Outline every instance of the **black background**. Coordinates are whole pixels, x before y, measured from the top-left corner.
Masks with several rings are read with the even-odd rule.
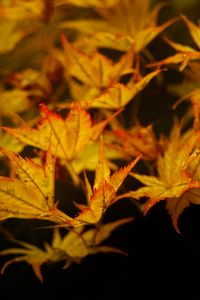
[[[0,278],[0,299],[5,300],[18,299],[46,299],[80,300],[99,299],[134,299],[138,300],[159,299],[179,299],[196,300],[200,299],[200,207],[192,205],[186,209],[180,218],[179,225],[182,234],[178,234],[172,226],[170,218],[164,206],[164,201],[154,206],[144,218],[129,201],[125,201],[115,205],[110,213],[115,218],[121,218],[127,216],[135,216],[135,220],[131,224],[124,225],[113,233],[112,237],[108,240],[108,244],[122,249],[130,255],[124,256],[116,254],[98,254],[86,257],[79,265],[75,264],[63,271],[62,264],[46,265],[41,268],[45,281],[41,284],[32,271],[31,267],[24,263],[11,265]],[[170,107],[173,101],[173,95],[167,95],[165,90],[152,89],[153,84],[150,89],[146,89],[141,97],[141,105],[139,111],[139,117],[144,125],[157,122],[159,131],[168,130],[171,119]],[[167,47],[163,46],[163,42],[160,38],[151,46],[153,52],[159,58],[166,57],[165,52]],[[165,76],[172,82],[177,79],[177,74],[168,72]],[[200,11],[194,9],[188,12],[190,17],[194,16],[196,21]],[[6,242],[2,240],[0,248],[4,250]],[[1,267],[6,258],[0,257]],[[180,35],[185,36],[186,31],[181,31]]]
[[[33,273],[31,267],[23,263],[11,265],[6,271],[4,275],[0,277],[0,285],[1,299],[9,300],[14,298],[27,299],[81,299],[85,300],[90,299],[183,299],[193,300],[200,299],[199,271],[200,269],[200,240],[199,236],[200,230],[200,210],[198,206],[192,206],[185,211],[180,219],[179,226],[181,231],[181,235],[175,232],[173,228],[169,217],[164,207],[164,202],[157,204],[144,218],[139,214],[131,203],[125,200],[125,203],[116,204],[110,213],[113,216],[120,211],[122,217],[135,214],[135,219],[132,223],[124,225],[113,233],[112,237],[108,240],[107,244],[118,247],[128,252],[129,256],[124,256],[117,254],[98,254],[84,258],[80,265],[76,264],[72,265],[69,269],[63,270],[62,264],[46,265],[42,267],[42,272],[45,280],[42,285]]]

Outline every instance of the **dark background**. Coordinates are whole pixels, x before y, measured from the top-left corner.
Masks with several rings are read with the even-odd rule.
[[[0,278],[0,299],[4,300],[19,299],[71,299],[77,300],[102,299],[134,299],[138,300],[155,299],[179,299],[196,300],[200,299],[200,207],[192,205],[184,211],[180,218],[179,225],[181,234],[176,233],[166,210],[164,201],[151,209],[144,218],[128,199],[113,206],[109,213],[114,219],[129,216],[135,216],[135,220],[131,224],[124,225],[113,233],[107,244],[120,248],[127,252],[130,256],[124,256],[116,254],[98,254],[86,257],[79,265],[75,264],[63,271],[62,264],[46,265],[41,268],[44,276],[44,281],[42,285],[32,271],[31,267],[24,263],[11,265]],[[170,107],[174,100],[172,95],[169,96],[163,88],[153,90],[152,85],[150,89],[146,89],[140,97],[141,103],[139,110],[140,121],[145,125],[154,122],[158,131],[167,131],[170,126],[172,113]],[[196,22],[200,15],[200,1],[186,1],[174,1],[175,5],[160,15],[163,20],[180,12],[185,13]],[[157,39],[149,46],[158,59],[166,57],[168,53],[161,39]],[[188,34],[175,25],[167,35],[171,37],[178,32],[180,33],[179,38],[187,42]],[[179,80],[179,75],[172,71],[165,75],[168,81],[173,82]],[[2,238],[0,248],[4,250],[6,243]],[[0,257],[1,266],[7,258]],[[162,103],[160,100],[162,95]]]
[[[26,299],[75,299],[79,300],[98,299],[135,299],[139,300],[148,299],[182,299],[195,300],[200,298],[199,272],[200,268],[200,240],[199,236],[200,230],[200,208],[196,206],[192,206],[186,210],[180,218],[179,226],[181,231],[181,235],[177,234],[172,227],[171,221],[164,207],[164,202],[156,205],[145,217],[141,216],[130,202],[125,200],[125,203],[118,203],[111,209],[110,214],[111,218],[120,213],[120,217],[130,216],[135,215],[135,221],[120,228],[113,233],[112,237],[108,240],[107,244],[120,248],[128,252],[129,256],[124,256],[116,254],[98,254],[89,256],[84,259],[80,265],[73,264],[69,269],[63,270],[62,264],[46,265],[41,268],[45,279],[42,285],[33,273],[31,267],[23,263],[11,265],[6,271],[4,275],[0,277],[0,285],[1,299],[6,300],[10,300],[15,298]],[[1,263],[4,261],[1,257]]]

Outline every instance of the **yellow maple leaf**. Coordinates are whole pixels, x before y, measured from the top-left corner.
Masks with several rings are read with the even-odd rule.
[[[181,197],[173,197],[175,198],[166,199],[166,208],[168,211],[171,217],[173,226],[178,233],[180,233],[180,231],[178,225],[178,219],[180,215],[181,215],[185,208],[189,207],[190,203],[196,204],[200,204],[200,189],[196,188],[191,188],[180,196]]]
[[[180,99],[181,101],[187,99],[187,97],[190,101],[192,105],[193,110],[194,124],[194,129],[198,130],[199,129],[200,119],[199,121],[200,105],[200,88],[196,88],[190,93],[186,95],[181,99]]]
[[[165,41],[173,48],[178,52],[174,55],[155,63],[149,64],[149,66],[159,66],[169,64],[181,64],[179,70],[182,71],[187,65],[189,61],[197,60],[200,59],[200,52],[189,46],[180,44],[172,41],[168,38],[165,38]],[[196,44],[199,49],[200,49],[200,27],[196,25],[185,16],[183,14],[181,17],[182,19],[185,23],[188,28],[192,38]]]
[[[25,218],[44,219],[60,223],[64,223],[72,219],[59,210],[54,202],[54,160],[49,149],[46,154],[46,160],[44,165],[39,165],[30,159],[25,159],[18,155],[4,148],[1,148],[1,153],[7,156],[18,178],[0,177],[0,219],[3,220],[9,218]]]
[[[190,164],[194,161],[198,161],[198,151],[199,139],[200,137],[199,132],[190,132],[182,137],[181,137],[180,133],[180,129],[177,125],[174,129],[169,140],[167,148],[164,153],[164,155],[158,158],[157,167],[158,176],[152,176],[136,174],[132,174],[134,178],[141,182],[144,186],[135,191],[126,194],[123,196],[129,196],[138,199],[145,197],[149,199],[145,206],[145,213],[156,203],[162,200],[174,201],[176,197],[180,202],[180,197],[184,196],[185,192],[200,188],[200,183],[199,178],[196,178],[190,171]]]
[[[43,98],[45,99],[51,95],[52,91],[52,89],[51,84],[46,75],[39,71],[29,68],[19,72],[17,72],[7,77],[6,82],[16,89],[13,90],[13,93],[15,90],[20,91],[23,97],[23,92],[25,93],[26,92],[28,96],[32,99],[38,99],[40,102]],[[13,98],[15,98],[15,95],[13,95]]]
[[[12,136],[9,134],[0,130],[0,146],[3,148],[5,148],[11,151],[18,153],[24,148],[23,144],[21,143]],[[0,153],[0,156],[2,156],[2,153]]]
[[[4,20],[0,20],[0,54],[3,54],[14,49],[17,44],[27,35],[32,32],[32,28],[23,28],[25,27],[19,25],[16,21],[7,20],[2,19]]]
[[[171,217],[173,225],[177,232],[180,233],[180,231],[178,227],[178,219],[186,207],[187,208],[190,204],[190,203],[198,205],[200,204],[200,189],[198,188],[191,188],[180,196],[181,197],[176,197],[169,199],[166,200],[166,208],[168,211]],[[192,161],[187,170],[192,178],[195,180],[199,181],[200,175],[200,169],[199,156],[198,158]]]
[[[135,124],[137,125],[128,130],[121,128],[114,130],[110,133],[111,139],[109,145],[110,148],[115,150],[120,153],[124,153],[124,157],[135,157],[141,153],[143,159],[148,160],[157,160],[160,152],[160,146],[152,129],[152,126],[143,127],[139,124]]]
[[[66,76],[70,75],[72,77],[78,79],[82,83],[87,85],[93,88],[96,88],[101,90],[118,81],[122,75],[130,74],[134,71],[132,67],[133,61],[133,50],[130,50],[129,52],[122,56],[120,60],[116,63],[106,57],[98,52],[91,53],[89,54],[82,51],[75,46],[69,43],[65,36],[63,34],[61,37],[62,43],[64,50],[63,65],[65,69],[67,74]]]
[[[5,263],[1,270],[2,275],[5,270],[10,264],[24,261],[32,267],[35,274],[40,281],[43,282],[43,277],[41,271],[41,266],[45,263],[52,263],[60,261],[64,261],[65,263],[64,268],[68,267],[74,262],[80,263],[81,259],[90,254],[94,254],[98,252],[113,252],[121,254],[127,254],[119,249],[113,247],[100,245],[99,244],[109,237],[113,230],[120,226],[133,220],[133,218],[126,218],[114,222],[102,225],[96,233],[96,229],[90,229],[86,231],[82,232],[82,228],[78,231],[69,231],[63,238],[58,229],[54,230],[53,236],[51,244],[45,243],[44,250],[33,245],[25,242],[19,241],[14,241],[22,247],[11,248],[0,252],[0,255],[17,255],[17,256]]]
[[[82,224],[94,224],[99,222],[107,208],[111,205],[114,200],[116,196],[116,193],[123,182],[140,158],[142,156],[139,156],[129,164],[127,166],[116,171],[110,176],[110,168],[106,159],[104,151],[103,143],[101,142],[99,153],[99,161],[96,168],[95,173],[95,180],[92,190],[86,177],[86,181],[87,193],[88,205],[82,205],[76,204],[81,210],[78,216],[73,219],[71,223],[74,227],[79,226]]]
[[[192,91],[200,88],[200,80],[199,76],[200,68],[200,63],[197,61],[190,61],[187,66],[187,68],[183,71],[184,75],[183,81],[180,83],[174,84],[170,84],[168,88],[169,92],[179,97],[181,98],[174,104],[174,108],[183,100],[185,100]]]
[[[179,44],[172,41],[168,38],[165,37],[165,41],[172,47],[177,51],[177,53],[160,61],[158,61],[154,63],[148,64],[149,67],[162,66],[162,65],[175,64],[180,64],[179,71],[183,71],[187,65],[189,61],[198,60],[200,57],[200,52],[186,45]]]
[[[151,72],[142,78],[137,82],[136,82],[132,79],[126,84],[116,83],[112,85],[96,96],[96,95],[92,97],[88,100],[89,99],[85,97],[80,101],[84,103],[89,107],[96,108],[117,109],[122,108],[128,104],[132,99],[148,85],[151,80],[159,74],[162,70],[156,70],[152,72]]]
[[[187,16],[183,15],[182,14],[182,19],[185,23],[188,28],[191,35],[198,48],[200,49],[200,26],[199,26],[195,24],[191,21],[189,20]]]
[[[64,120],[60,115],[48,109],[46,105],[42,104],[40,106],[42,117],[39,122],[37,129],[33,128],[26,127],[20,128],[15,128],[3,127],[3,129],[24,143],[41,149],[46,150],[48,146],[49,137],[51,137],[51,141],[52,153],[57,156],[65,159],[68,161],[72,161],[80,151],[82,151],[87,144],[91,141],[96,139],[107,124],[111,120],[109,118],[93,126],[92,125],[92,120],[90,114],[77,103],[74,103],[70,111]]]
[[[86,7],[100,7],[105,8],[103,7],[108,7],[112,6],[118,2],[120,1],[118,0],[55,0],[55,5],[57,6],[65,4],[70,4],[75,6]]]
[[[53,155],[62,158],[75,183],[78,184],[78,178],[72,169],[72,162],[92,141],[97,139],[100,134],[110,121],[113,118],[119,113],[119,111],[95,125],[92,125],[92,120],[90,114],[77,103],[73,103],[70,111],[64,120],[60,115],[59,115],[50,110],[43,104],[40,105],[42,116],[37,128],[32,128],[25,126],[21,128],[15,128],[3,127],[6,131],[23,143],[29,145],[39,148],[43,150],[47,150],[49,138],[51,138],[51,147]]]
[[[5,4],[7,5],[0,4],[0,16],[8,19],[11,20],[31,19],[48,20],[51,15],[53,11],[54,6],[52,0],[28,0],[30,1],[22,0],[16,0],[13,2]]]
[[[72,165],[77,174],[84,170],[95,171],[98,160],[99,145],[97,141],[89,144],[83,151],[79,153],[77,157],[73,160]],[[115,159],[127,159],[127,155],[121,152],[117,151],[113,148],[109,147],[105,147],[105,152],[106,158],[110,160]],[[105,143],[107,143],[105,139],[108,137],[104,135],[104,137]]]
[[[5,91],[7,90],[1,90],[0,88],[0,115],[6,115],[12,112],[19,113],[24,111],[30,108],[29,92],[24,90],[16,89]]]
[[[0,255],[17,255],[17,256],[5,263],[3,267],[1,269],[1,274],[3,274],[5,270],[10,264],[24,261],[28,263],[32,268],[34,272],[37,277],[41,282],[43,281],[43,277],[41,271],[41,265],[47,262],[51,259],[55,259],[55,256],[53,252],[43,250],[31,244],[25,242],[19,241],[16,242],[22,247],[9,248],[11,249],[4,250],[0,252]]]
[[[76,22],[71,21],[62,23],[62,27],[66,27],[76,29],[82,33],[89,33],[88,38],[91,44],[100,47],[106,47],[123,51],[128,51],[133,45],[137,53],[142,50],[155,38],[164,30],[169,26],[174,23],[177,19],[170,20],[159,26],[156,25],[159,11],[166,4],[159,4],[152,9],[150,7],[150,1],[148,0],[143,1],[135,0],[121,0],[116,2],[116,4],[110,7],[97,7],[96,9],[102,19],[98,20],[76,20]],[[109,32],[107,32],[107,28],[109,28]]]

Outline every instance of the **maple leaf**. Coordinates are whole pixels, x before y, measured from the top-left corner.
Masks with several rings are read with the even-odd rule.
[[[200,66],[199,62],[195,61],[193,61],[188,63],[187,68],[183,71],[184,77],[182,82],[177,84],[170,84],[168,88],[169,92],[172,93],[181,98],[174,104],[174,108],[183,100],[185,100],[192,91],[200,88],[200,80],[199,78]]]
[[[186,45],[179,44],[172,41],[168,38],[165,37],[165,41],[178,52],[174,55],[166,58],[160,61],[154,63],[148,64],[148,67],[160,66],[170,64],[180,64],[179,71],[183,71],[187,65],[189,61],[198,60],[200,57],[200,52]]]
[[[29,28],[23,28],[23,26],[19,26],[19,25],[16,21],[6,20],[4,20],[4,19],[0,21],[0,54],[3,54],[14,49],[17,44],[27,35],[31,33],[33,30]]]
[[[78,184],[78,179],[76,173],[74,176],[74,170],[72,170],[72,165],[71,163],[94,139],[95,141],[113,117],[119,113],[119,111],[97,124],[93,126],[90,114],[77,103],[73,103],[70,111],[64,120],[60,115],[59,115],[48,109],[46,105],[42,104],[40,106],[42,117],[37,128],[30,128],[25,126],[21,128],[14,128],[4,127],[2,128],[23,143],[43,150],[47,150],[49,138],[51,138],[51,147],[53,155],[62,158],[75,183]]]
[[[187,65],[189,61],[198,60],[200,57],[200,51],[198,51],[189,46],[176,43],[165,37],[165,41],[173,48],[178,52],[174,55],[164,59],[158,62],[147,65],[150,66],[159,66],[169,64],[181,64],[179,68],[180,71],[184,70],[184,69]],[[191,36],[199,49],[200,49],[200,27],[196,25],[192,22],[185,16],[184,15],[180,17],[182,18],[188,28],[191,35]]]
[[[112,6],[118,2],[120,1],[118,0],[85,0],[55,0],[55,5],[57,6],[65,4],[70,4],[75,6],[88,7],[100,7],[105,8],[103,7],[108,7]]]
[[[200,105],[200,88],[198,89],[194,89],[191,93],[187,94],[184,98],[180,99],[183,100],[187,98],[189,98],[189,99],[191,103],[193,108],[194,122],[194,129],[198,130],[199,129],[200,119],[199,121]]]
[[[60,223],[64,223],[71,219],[57,208],[54,202],[54,160],[49,149],[46,154],[46,160],[43,166],[36,164],[32,159],[23,158],[19,155],[12,152],[2,147],[0,152],[8,157],[12,166],[18,178],[0,177],[0,221],[9,218],[25,218],[44,219]]]
[[[18,153],[21,151],[22,151],[23,147],[24,147],[22,143],[21,143],[12,136],[9,134],[0,130],[0,146],[3,148],[5,148],[11,151]],[[0,156],[2,156],[2,153],[0,153]]]
[[[50,17],[53,11],[53,0],[33,0],[29,1],[23,0],[16,0],[15,2],[11,1],[0,3],[0,18],[1,16],[0,25],[0,53],[5,53],[14,49],[17,44],[26,36],[35,31],[37,27],[33,21],[37,20],[42,21],[47,21]],[[27,19],[32,21],[31,25],[27,26]]]
[[[64,120],[60,115],[59,115],[50,110],[43,103],[40,106],[42,117],[37,127],[38,128],[31,128],[27,126],[20,128],[16,128],[2,127],[5,130],[16,138],[21,142],[28,145],[39,148],[43,150],[47,150],[50,137],[51,140],[51,147],[53,155],[61,158],[64,165],[67,169],[75,185],[80,185],[80,180],[75,170],[82,171],[83,161],[82,154],[83,158],[87,149],[94,140],[95,141],[113,117],[114,118],[119,112],[119,111],[92,127],[92,120],[88,112],[81,107],[79,103],[73,103],[70,111]],[[96,158],[95,152],[90,154],[93,155],[95,160]],[[76,166],[76,170],[73,167],[73,162]],[[80,167],[78,164],[80,162]]]
[[[119,83],[114,84],[109,87],[102,92],[101,92],[99,96],[95,96],[89,100],[82,98],[81,102],[85,103],[88,107],[96,108],[117,109],[122,108],[128,104],[134,97],[146,87],[151,80],[159,74],[162,70],[156,70],[152,72],[151,72],[145,76],[137,82],[135,82],[132,78],[127,85]]]
[[[27,95],[33,99],[38,99],[40,100],[44,98],[46,99],[52,92],[52,88],[50,82],[46,76],[41,72],[30,68],[23,70],[23,71],[12,74],[6,78],[6,83],[13,86],[15,88],[13,91],[17,90],[21,91],[21,92],[23,96],[23,92],[28,94]],[[15,98],[15,95],[13,95],[13,98]],[[19,107],[21,106],[20,104]]]
[[[48,20],[51,15],[53,11],[54,6],[53,5],[53,0],[28,0],[30,1],[22,0],[17,0],[11,3],[1,4],[0,5],[0,16],[12,20],[31,19]]]
[[[191,188],[180,196],[181,197],[176,197],[168,199],[166,199],[166,208],[168,211],[171,217],[173,226],[178,233],[180,233],[180,231],[178,225],[178,219],[180,215],[181,215],[185,208],[189,207],[190,203],[197,204],[199,205],[200,203],[200,190],[196,188]]]
[[[98,229],[94,228],[84,231],[80,226],[78,229],[69,231],[69,233],[62,238],[61,237],[58,230],[54,230],[54,236],[52,242],[52,247],[63,250],[67,255],[67,261],[64,267],[67,267],[74,261],[80,262],[81,259],[90,254],[94,254],[98,252],[114,252],[124,254],[126,253],[121,250],[113,247],[101,245],[104,240],[108,239],[112,232],[120,226],[130,222],[134,219],[130,217],[131,218],[126,218],[109,223],[101,225]]]
[[[191,35],[198,48],[200,49],[200,26],[199,26],[195,24],[186,17],[188,16],[182,15],[181,17],[182,19],[185,23],[188,28]]]
[[[95,173],[95,179],[94,184],[92,189],[86,177],[87,198],[88,200],[88,205],[82,205],[76,204],[81,211],[78,216],[74,218],[71,223],[74,227],[79,226],[82,224],[94,224],[99,222],[107,208],[111,205],[114,200],[116,196],[116,193],[121,185],[132,169],[138,161],[142,155],[139,156],[129,164],[127,166],[116,171],[110,176],[110,168],[107,160],[105,156],[103,144],[101,141],[99,152],[99,161],[96,168]]]
[[[98,160],[99,155],[99,145],[98,140],[97,142],[93,142],[88,145],[83,151],[79,153],[75,160],[73,160],[72,165],[75,171],[79,174],[81,171],[86,170],[95,171]],[[126,155],[121,152],[116,151],[115,149],[108,146],[109,147],[105,147],[105,154],[106,158],[110,160],[115,159],[127,159],[127,155]],[[104,139],[106,144],[107,144],[106,140],[107,136],[105,135],[104,134]]]
[[[168,211],[171,217],[173,225],[177,232],[180,233],[180,231],[178,227],[178,219],[186,207],[187,208],[190,204],[190,203],[198,205],[200,204],[200,189],[198,188],[191,188],[180,196],[181,197],[175,197],[170,199],[166,199],[166,208]],[[195,180],[199,181],[200,177],[200,165],[199,156],[198,158],[192,161],[187,170],[191,177]]]
[[[182,137],[180,135],[180,129],[177,125],[173,130],[166,150],[163,156],[158,157],[157,168],[158,176],[152,176],[136,174],[132,174],[134,178],[135,178],[145,185],[137,190],[126,194],[124,196],[132,197],[138,199],[146,196],[149,199],[145,206],[145,213],[156,203],[162,200],[166,200],[173,203],[168,205],[170,208],[170,212],[172,215],[172,205],[175,210],[175,197],[179,203],[183,198],[183,205],[181,202],[179,212],[185,205],[185,192],[189,193],[191,191],[200,187],[199,176],[197,179],[190,171],[190,164],[198,159],[198,155],[194,147],[198,147],[199,141],[199,132],[193,132]],[[175,217],[172,218],[175,225]]]
[[[41,282],[43,281],[43,277],[41,273],[41,265],[47,262],[52,258],[54,258],[52,253],[46,251],[42,249],[28,243],[20,241],[17,241],[18,244],[23,247],[19,248],[19,247],[7,249],[0,252],[0,255],[19,255],[10,260],[6,263],[4,265],[1,269],[1,274],[3,274],[5,270],[10,264],[24,261],[28,263],[32,268],[34,272],[37,277]]]
[[[194,129],[198,130],[199,128],[199,123],[200,101],[200,81],[199,76],[200,66],[199,62],[191,62],[188,64],[188,68],[184,71],[184,77],[183,81],[179,84],[174,84],[169,86],[168,90],[172,93],[180,97],[174,104],[173,106],[174,110],[178,105],[184,101],[190,101],[192,105],[192,112],[188,109],[187,114],[184,118],[184,122],[188,121],[193,118],[194,119],[193,124]]]
[[[149,160],[157,160],[158,156],[160,152],[160,146],[152,129],[152,126],[143,127],[139,124],[135,124],[137,125],[128,130],[121,128],[112,131],[108,134],[111,136],[111,140],[109,144],[109,147],[121,153],[124,153],[125,157],[135,157],[142,153],[142,159]]]
[[[106,8],[96,8],[97,11],[102,19],[98,20],[90,19],[92,20],[76,20],[76,22],[71,21],[62,23],[62,27],[74,28],[82,33],[89,33],[88,37],[89,43],[99,47],[106,47],[123,51],[128,51],[133,45],[137,53],[142,50],[155,38],[164,30],[169,26],[174,23],[177,19],[170,20],[159,26],[156,25],[158,14],[160,10],[166,4],[159,4],[151,10],[149,0],[142,1],[136,0],[122,0],[117,2],[114,6]],[[107,29],[107,28],[109,28],[109,33]]]
[[[102,225],[96,233],[96,229],[90,229],[86,231],[82,232],[82,228],[78,231],[70,231],[62,238],[58,228],[54,230],[53,236],[51,244],[45,243],[44,250],[28,243],[20,241],[14,241],[22,247],[11,248],[0,252],[0,255],[17,255],[17,256],[5,263],[1,270],[2,275],[5,270],[10,264],[24,261],[32,267],[35,274],[40,281],[43,282],[43,277],[41,271],[41,266],[45,263],[52,263],[60,261],[65,261],[65,268],[70,266],[74,262],[80,263],[81,259],[90,254],[94,254],[98,252],[113,252],[121,254],[127,254],[119,249],[113,247],[98,245],[103,241],[109,237],[113,230],[120,226],[133,220],[132,218],[126,218],[108,224]]]
[[[0,111],[0,115],[4,115],[8,114],[12,112],[19,113],[24,111],[30,108],[29,92],[18,89],[8,90],[8,91],[0,89],[0,104],[1,108]]]
[[[133,49],[121,57],[121,58],[118,62],[114,64],[112,60],[109,59],[105,56],[97,52],[88,54],[82,51],[75,46],[69,43],[65,36],[62,34],[61,39],[64,50],[64,57],[60,60],[63,60],[63,65],[66,70],[67,76],[69,75],[74,78],[78,79],[80,82],[85,84],[94,89],[95,88],[101,90],[118,81],[122,75],[130,74],[134,71],[132,67],[133,61]]]

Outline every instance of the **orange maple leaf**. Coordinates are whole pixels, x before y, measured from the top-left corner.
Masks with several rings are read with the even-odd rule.
[[[0,221],[9,218],[25,218],[44,219],[60,223],[65,223],[71,220],[71,218],[59,210],[54,200],[54,191],[55,175],[54,166],[55,162],[50,150],[47,151],[44,165],[40,165],[36,163],[31,159],[23,158],[19,155],[12,152],[2,147],[0,150],[2,154],[8,157],[17,177],[16,178],[4,177],[0,176]]]
[[[177,231],[177,220],[183,209],[189,205],[189,203],[197,203],[197,197],[192,195],[199,194],[200,182],[199,177],[196,173],[198,168],[193,165],[199,166],[198,147],[200,139],[200,132],[189,132],[182,137],[180,135],[180,129],[177,125],[174,129],[168,143],[167,149],[165,149],[164,155],[159,157],[157,163],[157,176],[142,175],[134,173],[130,174],[144,185],[135,191],[130,192],[123,195],[118,196],[118,199],[125,197],[130,197],[138,199],[146,197],[148,200],[144,208],[144,212],[147,213],[150,208],[158,202],[162,200],[167,200],[167,207],[172,217],[173,224]]]
[[[86,181],[87,193],[88,205],[76,205],[82,210],[76,218],[72,220],[71,224],[74,226],[79,226],[82,224],[94,224],[99,222],[107,208],[115,201],[116,193],[123,182],[132,169],[138,161],[142,155],[139,155],[138,157],[125,167],[120,169],[116,171],[110,176],[110,168],[107,161],[105,157],[103,143],[101,143],[99,153],[99,161],[95,171],[95,179],[94,184],[92,189],[86,177]]]

